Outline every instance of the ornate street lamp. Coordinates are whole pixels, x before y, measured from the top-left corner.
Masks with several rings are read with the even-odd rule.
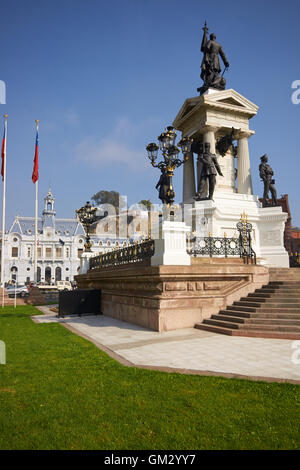
[[[86,243],[84,244],[85,250],[85,252],[92,252],[91,247],[92,245],[90,239],[90,228],[92,224],[96,221],[96,214],[97,208],[92,206],[88,200],[85,205],[79,209],[76,210],[77,217],[84,227],[86,234]]]
[[[173,189],[172,179],[175,169],[180,166],[188,160],[188,153],[191,151],[192,139],[187,137],[182,139],[178,144],[183,154],[184,157],[182,161],[178,157],[180,150],[175,144],[177,135],[172,126],[168,126],[165,133],[164,131],[158,138],[159,146],[155,143],[148,144],[146,148],[151,165],[160,169],[161,171],[161,177],[156,187],[159,191],[159,198],[162,200],[163,204],[170,206],[174,203],[175,193]],[[159,148],[161,151],[164,159],[158,163],[156,163]]]

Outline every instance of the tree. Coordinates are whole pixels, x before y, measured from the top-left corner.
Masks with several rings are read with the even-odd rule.
[[[104,204],[110,204],[115,207],[117,213],[124,208],[127,204],[126,199],[124,196],[120,196],[119,192],[113,191],[100,190],[91,197],[91,199],[94,203],[96,206],[100,206]]]
[[[142,200],[137,204],[140,204],[146,207],[146,208],[149,212],[151,210],[152,202],[149,200]]]

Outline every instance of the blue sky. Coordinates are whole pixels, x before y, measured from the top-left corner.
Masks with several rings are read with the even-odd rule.
[[[274,170],[278,195],[288,193],[294,225],[300,225],[299,196],[299,127],[300,105],[291,104],[292,82],[300,79],[299,28],[300,1],[256,0],[251,2],[234,0],[207,2],[196,0],[35,0],[11,0],[1,4],[1,19],[0,80],[5,81],[7,88],[7,105],[0,105],[0,112],[8,114],[7,172],[7,228],[16,213],[29,216],[34,214],[34,186],[31,181],[35,136],[35,119],[40,119],[40,153],[39,206],[41,212],[44,198],[50,184],[56,199],[57,217],[74,217],[75,210],[100,189],[115,190],[127,196],[130,204],[146,198],[159,203],[155,186],[160,173],[147,162],[145,146],[156,139],[166,126],[171,124],[186,98],[198,95],[197,89],[202,83],[200,77],[202,27],[206,18],[211,33],[215,32],[231,64],[227,76],[227,88],[233,88],[259,106],[259,113],[251,122],[251,128],[257,133],[250,140],[250,153],[255,194],[262,194],[263,188],[257,172],[261,154],[268,153],[270,163]],[[178,202],[182,192],[182,167],[173,179]]]

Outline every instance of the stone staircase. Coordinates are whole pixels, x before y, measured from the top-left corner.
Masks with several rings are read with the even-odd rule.
[[[234,336],[262,337],[267,338],[296,339],[300,339],[300,268],[270,268],[270,283],[266,285],[245,297],[235,302],[230,306],[200,323],[194,326],[199,329]]]

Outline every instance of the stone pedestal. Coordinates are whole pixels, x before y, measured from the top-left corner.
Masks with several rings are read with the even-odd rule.
[[[114,318],[158,331],[165,331],[192,327],[204,319],[216,314],[222,309],[259,288],[269,282],[269,273],[266,267],[255,265],[246,265],[239,259],[228,259],[192,258],[191,266],[150,266],[142,265],[138,263],[91,270],[87,274],[76,276],[79,289],[101,289],[102,295],[102,303],[101,310],[103,314]]]
[[[211,153],[215,153],[224,176],[217,175],[214,196],[214,200],[196,202],[192,210],[194,217],[194,224],[193,228],[198,236],[207,236],[209,232],[215,237],[222,236],[226,232],[228,236],[233,236],[236,231],[236,225],[244,211],[248,216],[249,221],[253,226],[253,247],[258,257],[268,266],[289,267],[288,255],[284,247],[283,234],[287,214],[282,212],[281,207],[269,208],[263,208],[257,197],[253,195],[248,139],[255,133],[249,127],[249,120],[257,114],[258,107],[234,90],[230,89],[225,91],[208,90],[204,95],[187,99],[180,110],[173,123],[174,127],[180,130],[184,137],[191,137],[201,143],[210,142]],[[237,142],[237,168],[235,168],[235,159],[233,149],[229,148],[227,153],[222,157],[216,150],[218,139],[231,133],[233,127],[235,129],[234,138]],[[183,181],[183,204],[189,204],[194,201],[192,194],[194,185],[193,172],[190,168]],[[199,181],[200,165],[198,165],[198,177]]]
[[[155,240],[155,251],[154,255],[151,259],[151,266],[166,265],[190,265],[190,257],[187,253],[186,248],[186,235],[191,229],[184,222],[170,221],[163,221],[161,228],[161,238]]]
[[[94,256],[95,256],[95,253],[89,252],[83,252],[80,258],[80,274],[85,274],[89,269],[89,259]]]
[[[238,237],[238,232],[236,225],[244,211],[248,215],[248,221],[253,225],[252,240],[252,245],[257,257],[264,260],[266,266],[275,267],[289,267],[289,257],[287,252],[284,247],[284,230],[287,214],[283,212],[281,207],[262,208],[257,196],[242,194],[216,193],[213,200],[201,201],[195,202],[192,212],[193,220],[193,229],[199,237],[205,237],[210,233],[215,237],[223,237],[225,232],[228,237]]]

